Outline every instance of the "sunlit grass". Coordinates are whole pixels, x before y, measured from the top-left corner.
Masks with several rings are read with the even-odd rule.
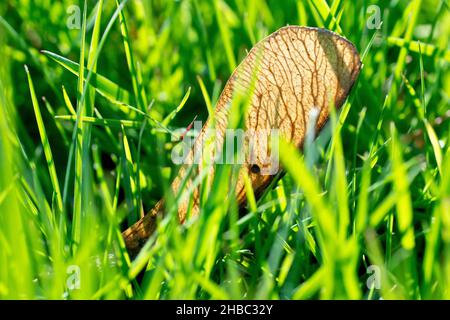
[[[39,1],[16,0],[0,4],[0,156],[0,298],[27,299],[230,299],[335,299],[450,299],[450,184],[449,117],[450,87],[449,8],[445,1],[430,0],[362,2],[336,1],[243,1],[239,0],[189,1],[88,1],[79,8],[79,28],[70,29],[67,25],[69,1]],[[193,179],[200,186],[201,214],[179,225],[175,209],[182,196],[191,198],[193,186],[183,188],[181,194],[172,194],[168,186],[177,171],[170,159],[172,149],[180,138],[177,128],[187,126],[196,118],[203,120],[213,113],[218,96],[230,74],[254,44],[281,26],[299,24],[329,28],[353,41],[362,56],[364,66],[348,100],[316,140],[308,139],[303,153],[282,142],[280,156],[287,173],[257,201],[247,180],[246,190],[249,200],[246,210],[239,212],[229,180],[238,172],[231,166],[217,166],[213,180],[206,174]],[[130,259],[120,233],[164,196],[166,201],[167,214],[160,218],[156,231],[135,260]],[[376,29],[367,27],[369,4],[379,5],[382,24]],[[380,288],[368,287],[372,280],[380,271]],[[238,127],[242,115],[232,120]],[[236,111],[243,101],[235,101]]]

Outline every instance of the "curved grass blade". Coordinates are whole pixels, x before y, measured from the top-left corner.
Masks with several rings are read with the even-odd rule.
[[[180,103],[177,107],[177,108],[172,111],[162,122],[163,127],[164,126],[168,126],[169,124],[181,110],[185,105],[190,95],[191,91],[191,87],[189,87],[185,95]]]
[[[98,93],[107,99],[117,104],[124,104],[128,105],[132,103],[131,102],[130,93],[116,84],[112,81],[105,77],[95,72],[92,72],[92,77],[90,81],[90,85],[94,87]],[[57,54],[49,51],[45,50],[41,52],[50,58],[72,73],[78,76],[79,72],[79,64]],[[84,70],[84,76],[86,77],[91,70]]]
[[[91,123],[98,126],[113,127],[122,127],[120,126],[138,128],[142,125],[141,121],[126,120],[112,119],[97,118],[95,117],[84,116],[80,118],[81,121],[87,123]],[[59,115],[54,117],[56,118],[54,119],[76,121],[76,116],[68,115]]]

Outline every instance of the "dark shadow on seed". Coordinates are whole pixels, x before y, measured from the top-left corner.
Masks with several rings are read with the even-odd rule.
[[[332,40],[337,37],[333,33],[323,30],[319,30],[317,35],[318,41],[321,46],[326,57],[329,63],[332,67],[334,71],[337,76],[340,87],[345,88],[342,84],[347,83],[352,81],[353,70],[350,70],[345,64],[343,53],[338,50],[336,43]],[[341,41],[346,41],[352,50],[356,51],[353,44],[344,39]]]

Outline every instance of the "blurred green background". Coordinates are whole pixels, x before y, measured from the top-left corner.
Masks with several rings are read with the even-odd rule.
[[[207,0],[128,0],[121,12],[116,1],[85,1],[9,0],[0,3],[0,298],[27,299],[169,299],[173,298],[306,299],[450,298],[450,167],[449,142],[450,135],[449,6],[446,0],[381,1]],[[141,255],[131,262],[119,234],[167,193],[167,186],[177,172],[169,158],[174,142],[166,131],[186,127],[195,119],[206,120],[208,99],[214,104],[232,71],[256,42],[285,25],[315,26],[329,28],[353,42],[362,56],[364,67],[344,109],[313,145],[307,146],[305,158],[286,147],[280,156],[288,174],[257,202],[250,201],[246,212],[239,214],[226,181],[230,168],[222,168],[214,189],[204,191],[200,217],[182,226],[169,213]],[[87,88],[79,80],[79,65],[94,70]]]

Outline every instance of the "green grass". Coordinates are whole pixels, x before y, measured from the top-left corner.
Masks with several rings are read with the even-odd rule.
[[[450,299],[450,69],[450,14],[447,0],[383,1],[276,1],[270,0],[80,1],[80,29],[67,28],[69,1],[49,1],[8,0],[0,4],[0,210],[0,299],[29,299],[337,299]],[[316,140],[308,138],[303,154],[282,143],[279,156],[288,173],[257,201],[247,180],[248,209],[239,213],[228,178],[236,176],[236,168],[218,165],[213,180],[206,175],[195,177],[194,184],[201,185],[201,215],[179,225],[175,209],[181,197],[192,197],[192,187],[183,189],[182,194],[170,194],[169,184],[177,171],[169,157],[183,130],[197,117],[204,121],[212,111],[227,78],[253,45],[268,34],[287,24],[326,27],[350,39],[362,55],[364,66],[349,99]],[[167,198],[167,214],[138,257],[130,261],[120,233],[163,197]],[[382,24],[379,30],[367,29],[368,7],[373,4],[380,6]],[[368,288],[373,268],[380,271],[380,288]],[[74,268],[80,272],[79,288],[74,283]],[[243,118],[238,114],[231,120],[237,127]],[[246,101],[234,101],[236,110]]]

